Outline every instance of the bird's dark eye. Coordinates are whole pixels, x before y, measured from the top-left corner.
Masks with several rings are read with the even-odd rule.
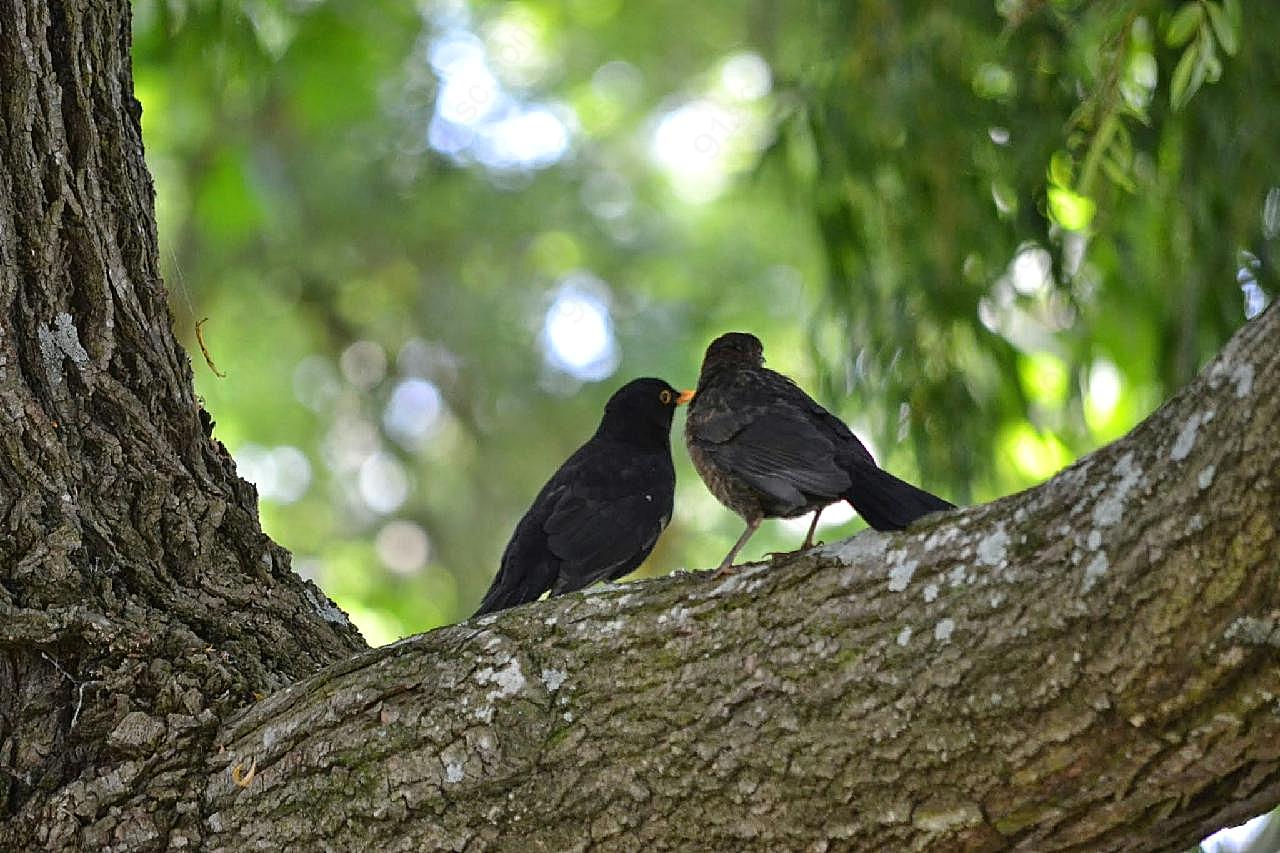
[[[672,393],[668,390],[663,389],[660,393],[659,398],[662,404],[670,404],[673,398]]]

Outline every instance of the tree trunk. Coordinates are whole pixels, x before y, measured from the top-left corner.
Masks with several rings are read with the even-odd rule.
[[[242,482],[192,395],[189,363],[172,336],[159,277],[152,205],[128,63],[127,2],[0,0],[0,684],[0,849],[626,849],[1177,849],[1280,802],[1280,310],[1273,308],[1245,327],[1197,381],[1132,433],[1030,492],[927,520],[905,534],[867,534],[720,581],[686,575],[567,596],[371,651],[322,593],[290,572],[287,555],[259,531],[253,488]]]
[[[132,95],[128,2],[0,0],[0,820],[0,850],[73,847],[118,836],[137,846],[158,845],[174,827],[198,826],[204,761],[222,718],[253,699],[365,647],[345,618],[317,589],[291,573],[288,554],[260,533],[254,489],[237,478],[226,450],[209,436],[212,423],[194,400],[189,362],[173,336],[158,270],[152,187],[143,162],[139,105]]]

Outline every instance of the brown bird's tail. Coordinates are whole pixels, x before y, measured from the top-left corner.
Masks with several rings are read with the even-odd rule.
[[[852,480],[852,486],[843,496],[872,528],[880,531],[901,530],[917,519],[931,513],[954,508],[954,504],[901,480],[868,461],[857,459],[848,471]]]

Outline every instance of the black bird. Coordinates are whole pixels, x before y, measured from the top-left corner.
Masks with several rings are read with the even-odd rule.
[[[899,479],[878,467],[867,449],[842,421],[828,412],[787,377],[764,367],[762,343],[752,334],[733,332],[718,337],[707,349],[685,427],[686,442],[692,461],[711,493],[745,520],[748,526],[719,567],[718,574],[728,574],[735,557],[765,517],[795,517],[814,510],[814,518],[801,549],[810,548],[821,509],[842,499],[847,500],[870,526],[878,530],[898,530],[928,513],[953,508],[951,503]]]
[[[670,430],[675,407],[689,401],[693,391],[680,392],[661,379],[643,378],[629,382],[611,395],[596,433],[564,462],[538,494],[506,545],[497,574],[475,616],[533,601],[550,589],[552,596],[577,590],[601,580],[615,580],[631,572],[648,556],[671,518],[675,480],[670,444]]]

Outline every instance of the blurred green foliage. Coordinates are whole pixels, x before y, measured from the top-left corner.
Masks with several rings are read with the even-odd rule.
[[[706,342],[730,328],[757,332],[773,367],[789,373],[856,428],[888,468],[959,502],[982,501],[1032,484],[1145,417],[1275,293],[1280,209],[1280,7],[1273,3],[1028,0],[696,4],[537,0],[507,3],[350,0],[134,0],[135,74],[175,325],[194,355],[197,387],[242,472],[260,485],[264,526],[377,643],[464,617],[478,602],[514,523],[545,479],[593,429],[608,393],[637,374],[691,386]],[[741,523],[707,494],[685,457],[676,420],[677,516],[644,571],[713,566],[737,536]],[[795,547],[804,533],[772,522],[743,556]],[[221,378],[202,360],[194,330],[203,317],[202,336]],[[828,539],[856,530],[852,522],[824,531]]]

